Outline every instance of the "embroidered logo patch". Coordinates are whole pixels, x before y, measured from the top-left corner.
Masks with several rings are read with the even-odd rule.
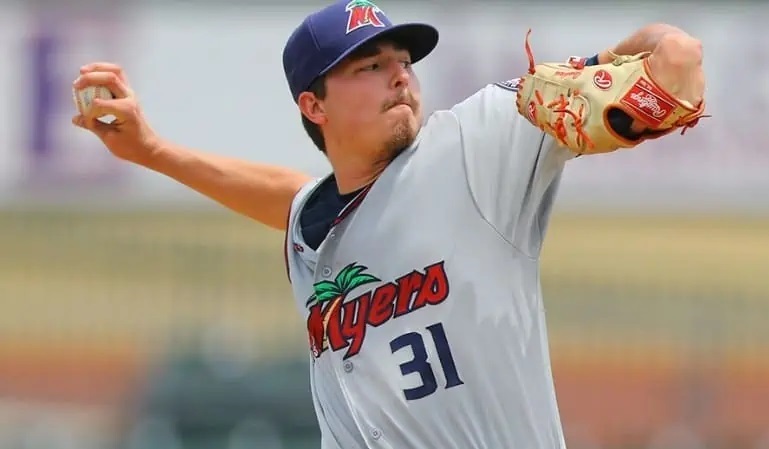
[[[509,90],[515,92],[517,92],[519,87],[520,82],[520,78],[516,78],[509,80],[495,83],[495,86],[496,85],[504,89]]]
[[[666,94],[654,85],[642,78],[637,81],[620,101],[624,105],[637,113],[640,118],[652,126],[660,126],[674,110],[675,106],[672,99],[671,101]]]
[[[346,35],[355,30],[368,26],[379,27],[386,26],[378,14],[384,14],[379,7],[369,0],[352,0],[347,4],[345,9],[348,13],[348,18],[346,30]]]

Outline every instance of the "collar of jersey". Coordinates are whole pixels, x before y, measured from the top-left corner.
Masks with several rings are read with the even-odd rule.
[[[374,187],[376,183],[389,169],[394,161],[414,151],[421,139],[424,127],[422,127],[417,135],[411,145],[407,148],[386,167],[382,174],[367,185],[342,209],[332,224],[330,232],[338,225],[343,222],[346,217],[360,206],[367,195]],[[293,226],[293,236],[294,242],[298,242],[304,249],[302,256],[306,260],[311,261],[313,264],[317,262],[317,252],[307,245],[302,234],[299,226]],[[333,174],[333,172],[315,180],[315,184],[304,197],[298,206],[294,220],[299,220],[302,210],[309,199],[322,184],[325,181]],[[321,244],[318,249],[322,248],[326,241],[324,240]]]

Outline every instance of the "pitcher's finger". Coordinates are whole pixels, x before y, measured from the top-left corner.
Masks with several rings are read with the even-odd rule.
[[[113,123],[118,124],[132,119],[132,114],[135,114],[135,104],[129,99],[114,99],[110,100],[97,98],[92,101],[91,105],[86,114],[87,118],[94,119],[110,115],[114,116],[116,119]]]
[[[125,98],[133,95],[128,87],[115,73],[109,72],[88,72],[78,77],[73,84],[75,89],[80,89],[91,86],[96,87],[105,87],[117,98]]]
[[[83,74],[91,72],[109,72],[114,73],[125,83],[127,83],[127,79],[123,70],[122,67],[117,64],[106,62],[93,62],[85,65],[80,68],[80,74]]]

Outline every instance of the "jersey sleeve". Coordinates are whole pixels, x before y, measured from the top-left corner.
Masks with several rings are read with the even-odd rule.
[[[293,283],[291,266],[292,266],[290,254],[293,254],[294,246],[299,244],[295,241],[296,236],[301,232],[301,222],[300,218],[303,205],[307,197],[311,194],[313,190],[324,178],[317,178],[309,181],[302,186],[296,193],[293,198],[286,218],[287,220],[283,243],[285,267],[289,283]]]
[[[518,249],[531,257],[538,256],[561,175],[566,162],[576,155],[570,151],[558,146],[552,138],[533,125],[518,113],[516,105],[517,79],[505,82],[488,85],[452,108],[460,129],[467,182],[479,213],[502,236]]]

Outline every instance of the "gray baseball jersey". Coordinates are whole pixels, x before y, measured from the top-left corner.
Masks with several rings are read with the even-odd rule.
[[[555,449],[564,447],[550,364],[538,265],[541,245],[564,164],[574,155],[517,114],[515,80],[489,85],[448,110],[432,113],[412,146],[395,159],[378,179],[342,210],[323,243],[314,251],[304,242],[297,217],[321,179],[302,187],[292,204],[286,246],[289,275],[298,306],[307,322],[311,359],[311,391],[322,435],[322,449],[394,448],[447,449]]]

